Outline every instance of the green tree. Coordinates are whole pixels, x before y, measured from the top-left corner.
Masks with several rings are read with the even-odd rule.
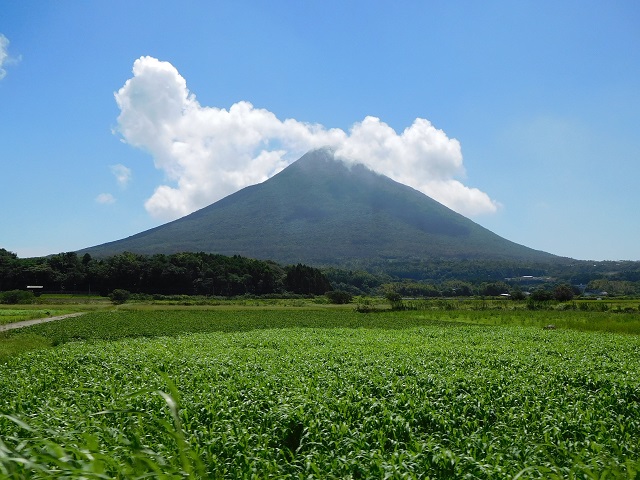
[[[393,291],[389,291],[385,294],[385,298],[390,302],[391,308],[393,310],[401,310],[404,306],[403,302],[402,301],[402,297],[399,292]]]
[[[546,301],[551,300],[555,297],[553,297],[553,292],[540,288],[532,292],[530,298],[534,301]]]
[[[562,302],[571,301],[574,297],[574,292],[571,286],[566,284],[562,284],[555,287],[553,294],[554,299]]]
[[[296,264],[298,265],[286,267],[285,289],[293,293],[321,295],[330,290],[331,286],[329,282],[320,270],[303,264]]]
[[[352,300],[352,296],[349,292],[338,290],[333,290],[325,293],[325,296],[329,299],[330,303],[335,304],[349,304]]]
[[[20,269],[20,264],[17,255],[2,248],[0,248],[0,291],[7,289],[18,287],[17,279]]]
[[[505,293],[509,293],[509,287],[505,282],[500,281],[498,282],[487,283],[483,284],[480,291],[481,295],[492,296],[498,296]]]
[[[464,296],[469,296],[473,295],[473,286],[469,283],[456,280],[445,281],[441,286],[443,296],[451,297]]]
[[[519,285],[516,285],[511,289],[509,293],[512,300],[523,300],[525,299],[525,295]]]

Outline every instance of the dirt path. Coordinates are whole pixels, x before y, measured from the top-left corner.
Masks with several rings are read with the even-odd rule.
[[[84,315],[84,314],[88,312],[78,312],[74,313],[63,315],[22,321],[1,325],[0,326],[0,332],[9,330],[16,329],[47,322]]]

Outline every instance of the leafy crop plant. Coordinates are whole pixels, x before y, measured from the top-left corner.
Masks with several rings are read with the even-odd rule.
[[[84,339],[10,358],[0,369],[0,477],[7,478],[352,478],[636,478],[640,467],[640,343],[637,336],[511,326],[466,326],[451,322],[407,321],[406,312],[369,315],[334,312],[302,314],[295,310],[262,311],[262,328],[247,328],[247,322],[259,325],[260,311],[253,320],[230,311],[226,331],[169,334],[110,340]],[[354,328],[339,326],[332,314],[347,322],[358,317],[377,325]],[[183,312],[144,312],[151,324],[154,316],[177,319]],[[199,312],[203,324],[221,316]]]

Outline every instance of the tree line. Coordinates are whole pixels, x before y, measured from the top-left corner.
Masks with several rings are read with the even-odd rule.
[[[239,256],[230,257],[221,255],[202,253],[188,253],[145,255],[128,252],[101,259],[93,259],[90,254],[79,255],[74,252],[62,253],[45,257],[21,259],[4,249],[0,249],[0,291],[24,289],[29,285],[42,286],[44,291],[89,292],[107,295],[114,290],[121,289],[136,293],[171,295],[178,294],[224,296],[281,294],[288,293],[320,295],[331,289],[330,283],[319,269],[302,264],[283,266],[274,262],[257,260]]]
[[[383,272],[374,273],[362,270],[348,270],[331,267],[323,269],[323,273],[328,277],[334,290],[346,291],[353,295],[379,295],[384,296],[389,292],[397,292],[403,297],[430,298],[443,297],[498,296],[507,294],[513,298],[518,299],[530,294],[536,299],[565,299],[571,296],[587,295],[598,296],[604,294],[610,296],[640,296],[640,281],[628,280],[632,278],[637,278],[635,269],[640,272],[640,262],[628,262],[623,270],[613,271],[614,266],[609,262],[602,262],[598,265],[593,265],[590,272],[582,265],[568,266],[563,269],[554,266],[545,270],[540,267],[533,276],[531,266],[523,265],[519,271],[516,264],[512,264],[506,273],[503,264],[498,263],[492,268],[490,262],[470,262],[458,261],[454,267],[452,261],[435,261],[428,277],[424,279],[404,276],[398,271],[395,275]],[[470,275],[480,270],[485,273],[469,279]],[[452,274],[453,270],[461,273],[458,280]],[[447,274],[441,276],[435,273],[447,269]],[[464,265],[469,267],[469,272],[463,274]]]
[[[559,285],[571,285],[575,295],[586,293],[615,295],[640,295],[640,262],[595,262],[573,261],[566,263],[537,264],[483,260],[418,260],[389,262],[394,268],[382,264],[346,265],[342,268],[332,267],[316,268],[302,264],[283,266],[272,261],[257,260],[238,256],[231,257],[214,254],[185,252],[168,255],[161,254],[145,255],[126,252],[106,258],[93,258],[88,254],[81,255],[71,252],[42,257],[19,259],[16,254],[0,248],[0,291],[23,289],[28,285],[41,285],[45,291],[91,292],[107,295],[116,289],[124,289],[134,293],[171,295],[178,294],[223,296],[283,294],[287,293],[320,295],[330,290],[347,292],[352,295],[384,295],[391,290],[405,297],[437,297],[517,295],[521,292],[536,293],[541,296],[552,294]]]

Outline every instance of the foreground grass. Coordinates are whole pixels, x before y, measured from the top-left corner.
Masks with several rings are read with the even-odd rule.
[[[640,467],[640,344],[638,336],[566,330],[545,331],[538,325],[465,325],[467,312],[390,312],[362,315],[347,309],[244,309],[230,310],[121,310],[91,313],[84,316],[28,328],[29,336],[59,346],[7,358],[0,372],[0,471],[6,478],[42,477],[139,478],[147,475],[173,479],[189,475],[205,478],[384,478],[419,477],[442,478],[603,478],[635,478]],[[26,335],[18,331],[4,340]]]

